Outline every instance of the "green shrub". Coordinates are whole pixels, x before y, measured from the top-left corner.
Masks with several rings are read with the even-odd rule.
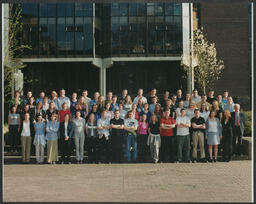
[[[244,132],[244,136],[252,136],[252,111],[244,111],[245,117],[245,123]]]

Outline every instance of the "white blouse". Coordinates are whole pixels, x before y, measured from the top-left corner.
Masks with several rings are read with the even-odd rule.
[[[21,136],[30,136],[30,122],[29,121],[27,122],[23,121],[23,127],[22,131]]]

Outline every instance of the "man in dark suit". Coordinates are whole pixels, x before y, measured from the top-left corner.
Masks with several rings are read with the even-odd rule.
[[[240,112],[240,106],[239,104],[235,104],[234,107],[235,112],[232,112],[231,114],[234,122],[233,133],[233,154],[236,154],[241,155],[242,135],[243,137],[245,121],[245,117],[244,113]],[[236,141],[238,137],[238,142],[236,145]]]

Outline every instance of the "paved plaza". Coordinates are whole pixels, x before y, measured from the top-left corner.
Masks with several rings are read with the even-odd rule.
[[[16,164],[4,165],[4,201],[9,202],[25,202],[29,201],[38,202],[50,202],[54,201],[59,202],[110,202],[108,201],[117,202],[140,202],[208,202],[251,202],[251,169],[252,163],[249,159],[243,161],[233,161],[229,163],[220,162],[216,163],[194,163],[187,164],[183,163],[175,164],[171,163],[155,164],[82,164],[60,165],[40,165],[32,164],[28,165]]]

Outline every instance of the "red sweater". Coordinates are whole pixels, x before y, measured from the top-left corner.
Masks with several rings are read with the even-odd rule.
[[[160,135],[163,136],[173,136],[173,128],[169,129],[166,129],[160,128]],[[175,124],[175,120],[171,117],[170,116],[167,120],[166,118],[161,118],[160,122],[160,126],[162,124],[169,124],[167,125]]]

